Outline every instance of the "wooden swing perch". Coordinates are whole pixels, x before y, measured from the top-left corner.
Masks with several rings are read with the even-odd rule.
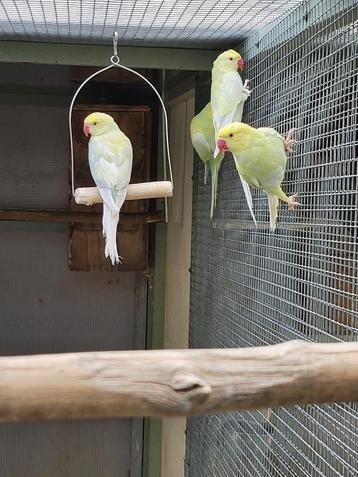
[[[173,193],[173,176],[170,155],[168,123],[168,116],[164,102],[160,94],[156,88],[145,76],[134,70],[121,64],[117,49],[118,45],[118,32],[113,32],[113,55],[111,56],[109,65],[99,70],[92,74],[80,84],[75,93],[70,104],[68,120],[69,125],[71,166],[71,181],[72,193],[77,204],[91,205],[97,203],[101,203],[102,201],[97,189],[92,187],[88,188],[75,188],[75,172],[74,149],[72,118],[72,114],[77,96],[85,85],[94,78],[112,68],[119,68],[136,76],[149,86],[157,97],[161,106],[163,123],[162,131],[163,137],[163,157],[166,159],[169,173],[170,181],[162,181],[133,184],[129,184],[126,200],[133,200],[157,198],[165,198],[172,197]]]
[[[13,357],[0,358],[0,421],[11,421],[142,416],[185,416],[234,410],[256,409],[299,404],[338,402],[358,399],[358,343],[332,344],[317,344],[295,341],[283,344],[256,348],[232,349],[101,352]]]
[[[158,181],[156,182],[150,182],[133,184],[129,184],[127,193],[126,200],[135,200],[157,198],[163,198],[172,197],[173,193],[173,187],[171,181]],[[102,203],[102,199],[96,187],[88,187],[84,188],[77,188],[75,191],[75,200],[77,204],[92,205],[98,203]]]

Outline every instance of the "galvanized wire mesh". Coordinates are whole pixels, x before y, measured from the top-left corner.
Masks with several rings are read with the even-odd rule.
[[[194,185],[193,241],[190,341],[191,347],[243,347],[273,344],[293,339],[321,342],[354,341],[358,340],[358,225],[357,161],[358,153],[358,6],[355,0],[313,0],[305,3],[272,28],[256,34],[244,43],[240,51],[247,62],[247,77],[251,79],[253,92],[247,108],[246,121],[256,126],[272,126],[282,133],[293,127],[297,128],[296,138],[299,142],[290,156],[283,189],[290,194],[298,192],[301,205],[295,212],[289,212],[284,204],[280,204],[278,226],[275,233],[269,233],[267,203],[263,191],[254,192],[255,213],[260,222],[258,231],[253,227],[233,162],[229,157],[225,160],[220,178],[217,213],[213,222],[209,220],[210,186],[203,186],[203,167],[198,159],[195,166]],[[313,477],[358,476],[357,402],[322,406],[312,405],[253,412],[231,413],[190,419],[188,424],[186,477],[231,477],[238,476]]]
[[[302,0],[146,0],[29,0],[0,0],[0,39],[17,39],[46,40],[72,42],[111,42],[113,31],[118,30],[120,44],[187,47],[192,48],[220,48],[239,39],[246,38],[250,33],[280,17],[299,4]]]

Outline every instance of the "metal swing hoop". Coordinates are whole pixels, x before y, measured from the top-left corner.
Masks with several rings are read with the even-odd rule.
[[[72,124],[72,114],[74,105],[78,95],[84,86],[96,76],[112,68],[118,67],[136,75],[149,85],[159,99],[162,109],[164,122],[163,135],[163,142],[165,145],[170,181],[173,190],[173,177],[169,144],[168,121],[167,112],[162,98],[160,94],[152,83],[146,78],[135,70],[120,64],[120,58],[117,51],[118,39],[118,33],[114,31],[113,38],[113,54],[110,59],[111,64],[94,73],[85,80],[81,84],[76,91],[70,104],[68,120],[69,124],[70,143],[71,163],[71,188],[73,197],[75,197],[75,180],[74,157],[73,135]],[[164,167],[164,180],[166,180],[166,167]]]

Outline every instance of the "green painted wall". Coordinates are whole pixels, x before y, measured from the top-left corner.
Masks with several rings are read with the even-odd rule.
[[[0,62],[21,63],[57,64],[62,65],[107,66],[113,53],[112,46],[73,44],[66,44],[31,42],[0,41]],[[139,67],[157,69],[203,71],[211,70],[212,62],[220,52],[212,50],[185,49],[169,48],[131,47],[118,46],[118,53],[122,63],[129,67]]]

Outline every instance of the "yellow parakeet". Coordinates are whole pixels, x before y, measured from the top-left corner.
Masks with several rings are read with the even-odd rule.
[[[289,197],[282,191],[281,186],[284,176],[287,159],[286,151],[290,149],[290,145],[294,142],[291,138],[292,131],[290,131],[289,136],[285,139],[276,131],[272,128],[254,128],[246,124],[238,122],[234,122],[227,125],[219,130],[217,144],[221,151],[230,150],[233,154],[237,169],[247,183],[254,188],[260,188],[265,190],[268,198],[270,217],[270,227],[272,231],[275,230],[277,217],[277,209],[279,199],[289,204],[289,209],[293,209],[297,204],[295,194]]]
[[[88,152],[89,162],[91,173],[103,201],[103,233],[106,241],[105,250],[105,256],[110,258],[112,264],[121,263],[118,253],[116,240],[117,234],[117,227],[119,220],[119,213],[125,200],[132,169],[132,159],[133,155],[131,142],[127,136],[123,133],[110,115],[103,113],[95,112],[85,118],[83,126],[83,130],[86,135],[90,134],[91,138],[89,142]]]
[[[244,103],[251,93],[247,87],[248,81],[243,84],[240,74],[238,74],[238,69],[243,70],[244,66],[244,62],[240,54],[234,50],[230,49],[220,54],[213,63],[212,73],[211,98],[212,113],[216,139],[218,136],[218,131],[226,125],[230,123],[242,120]],[[257,225],[253,210],[253,205],[251,193],[249,186],[238,170],[249,209],[255,224]],[[219,154],[219,150],[216,146],[214,153],[214,158]]]
[[[204,185],[206,182],[208,171],[208,165],[210,166],[212,190],[211,193],[211,201],[210,218],[212,218],[216,202],[217,192],[218,174],[221,163],[224,157],[224,152],[220,152],[214,159],[214,152],[216,144],[215,137],[215,133],[212,116],[211,103],[208,103],[192,120],[190,126],[191,139],[194,148],[205,166]]]
[[[230,49],[220,54],[213,63],[212,73],[211,94],[211,104],[216,138],[219,130],[227,124],[237,121],[242,121],[243,105],[245,101],[251,93],[247,88],[247,81],[244,87],[240,74],[238,74],[238,69],[243,70],[244,66],[244,62],[240,54],[234,50]],[[215,156],[220,152],[216,146],[214,154]]]

